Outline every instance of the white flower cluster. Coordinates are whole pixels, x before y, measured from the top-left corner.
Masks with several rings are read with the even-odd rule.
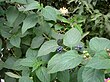
[[[61,7],[59,11],[62,12],[60,13],[64,15],[68,14],[68,8],[67,10],[64,6],[62,9]]]

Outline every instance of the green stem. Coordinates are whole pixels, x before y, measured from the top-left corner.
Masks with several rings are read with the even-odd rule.
[[[47,40],[51,40],[50,39],[47,35],[43,33],[43,35]]]

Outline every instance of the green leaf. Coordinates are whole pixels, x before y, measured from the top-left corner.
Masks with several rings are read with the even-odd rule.
[[[22,76],[19,80],[19,82],[33,82],[33,81],[30,77],[24,76]]]
[[[57,16],[57,19],[61,21],[62,22],[70,24],[70,21],[64,17],[62,16]]]
[[[2,45],[2,40],[0,38],[0,51],[1,53]]]
[[[26,68],[22,70],[22,76],[26,76],[29,77],[30,73],[30,71],[29,67],[24,67]]]
[[[11,35],[9,32],[10,28],[9,30],[9,27],[3,27],[3,29],[0,29],[0,31],[1,35],[5,38],[9,38]]]
[[[25,18],[25,14],[23,13],[19,13],[19,15],[16,19],[13,24],[13,26],[15,29],[18,25],[19,27],[19,24],[21,24]]]
[[[41,29],[43,27],[39,28],[40,27],[36,28],[33,28],[33,33],[37,34],[35,35],[38,36],[42,36],[43,33]],[[38,18],[38,20],[39,20],[39,19]]]
[[[75,1],[76,0],[69,0],[68,3],[69,4]]]
[[[13,35],[10,39],[10,43],[14,46],[20,48],[20,44],[21,40],[19,36],[17,35]]]
[[[86,66],[87,67],[89,67],[97,69],[110,69],[110,59],[102,59],[101,57],[101,59],[97,57],[95,57],[91,59]]]
[[[69,70],[65,70],[67,71],[58,72],[57,75],[57,77],[60,82],[70,82],[70,77]]]
[[[39,24],[40,24],[39,28],[41,31],[42,32],[48,35],[49,35],[50,31],[50,28],[52,27],[50,27],[48,22],[44,21],[44,19],[42,20],[39,19]]]
[[[52,29],[51,28],[50,36],[55,39],[58,40],[59,39],[63,39],[64,35],[65,34],[61,34]]]
[[[83,82],[82,78],[82,74],[84,69],[84,66],[82,66],[78,71],[77,77],[77,81],[79,82]]]
[[[4,0],[0,0],[0,2],[6,1]]]
[[[5,12],[1,6],[0,9],[0,16],[4,15]]]
[[[58,47],[57,42],[54,40],[49,40],[51,41],[46,41],[41,47],[38,52],[38,56],[41,56],[49,54],[51,52],[55,52]]]
[[[91,8],[92,9],[89,3],[86,2],[88,1],[82,1],[82,3],[86,6],[86,10],[87,10],[92,14]]]
[[[22,56],[22,52],[20,48],[18,48],[14,47],[13,50],[14,53],[12,54],[14,55],[18,58]]]
[[[26,0],[11,0],[12,3],[16,2],[19,3],[23,4],[27,4]]]
[[[31,3],[26,5],[25,7],[27,8],[23,11],[27,11],[37,9],[41,9],[42,8],[40,4],[38,3],[40,2],[35,1]]]
[[[82,24],[74,24],[74,28],[76,28],[81,32],[79,33],[83,34]]]
[[[59,24],[56,24],[55,26],[55,30],[62,30],[60,29],[65,28]]]
[[[58,12],[59,11],[54,8],[50,6],[46,6],[42,11],[42,14],[46,20],[51,20],[56,21],[58,13]]]
[[[29,47],[26,53],[26,57],[28,58],[29,57],[33,57],[33,58],[37,56],[38,52],[38,50],[34,50],[30,48]]]
[[[9,7],[6,13],[6,16],[8,21],[10,25],[11,26],[12,26],[19,14],[19,12],[16,7]]]
[[[91,49],[92,50],[96,52],[99,51],[103,50],[110,49],[110,40],[109,40],[105,38],[101,38],[95,37],[91,39],[89,43],[89,45]]]
[[[77,67],[73,69],[72,69],[70,73],[70,81],[68,82],[79,82],[77,80],[77,76],[79,68]]]
[[[16,2],[17,3],[24,4],[28,4],[34,2],[34,0],[11,0],[12,3]]]
[[[110,23],[109,19],[106,23],[105,21],[105,26],[110,33],[110,27],[109,29]]]
[[[24,66],[33,67],[33,66],[35,62],[36,61],[37,61],[35,57],[27,57],[29,58],[25,58],[20,61],[20,65]]]
[[[10,42],[11,41],[7,41],[7,48],[10,49],[14,47]]]
[[[19,78],[22,77],[18,75],[11,72],[5,72],[5,74],[13,78]]]
[[[51,81],[55,80],[57,76],[57,73],[53,73],[52,75],[51,73]]]
[[[38,36],[40,37],[37,36],[35,37],[34,37],[31,44],[31,48],[36,49],[34,48],[39,48],[43,42],[45,38],[42,36]]]
[[[43,62],[48,62],[54,54],[55,53],[50,53],[50,54],[42,56],[41,58]]]
[[[19,71],[24,69],[26,68],[19,63],[23,60],[21,59],[19,59],[17,60],[13,63],[13,65],[12,69],[15,70]]]
[[[81,34],[78,29],[75,28],[71,28],[70,30],[65,33],[63,41],[64,45],[70,47],[71,48],[76,45],[76,44],[80,42],[81,38]]]
[[[1,59],[0,62],[0,70],[4,67],[4,63]]]
[[[57,54],[52,57],[48,63],[48,69],[49,73],[54,73],[59,71],[63,71],[67,69],[71,69],[77,66],[82,62],[83,58],[82,57],[78,55],[79,54],[75,52],[77,51],[71,51],[73,50],[69,51],[65,53],[61,54]]]
[[[107,51],[105,50],[101,50],[103,51],[96,52],[94,56],[95,57],[97,57],[101,59],[109,59],[110,57]]]
[[[31,15],[27,16],[23,22],[22,30],[22,34],[23,34],[29,29],[35,26],[37,22],[37,15],[35,14],[29,14]]]
[[[40,81],[43,82],[50,82],[50,74],[47,73],[47,69],[44,67],[40,67],[37,71],[36,69],[36,74]]]
[[[22,38],[22,44],[24,44],[30,46],[31,42],[31,40],[32,38],[28,36],[26,36]]]
[[[91,21],[94,21],[98,19],[98,18],[103,14],[100,13],[96,14],[91,17]]]
[[[105,79],[104,72],[102,70],[98,70],[89,68],[84,68],[84,70],[82,74],[83,82],[104,82],[104,77]]]
[[[4,64],[4,68],[13,69],[13,66],[16,61],[17,60],[13,57],[8,57]]]
[[[4,77],[5,81],[6,82],[16,82],[16,79],[14,78],[8,77],[10,76],[5,75],[5,79]]]
[[[38,61],[34,63],[33,67],[32,72],[39,68],[44,62],[42,61]]]
[[[21,30],[21,26],[17,25],[19,26],[14,26],[14,24],[12,25],[15,27],[11,28],[12,29],[8,32],[12,35],[13,34],[20,36],[18,37],[22,37],[26,35],[22,35],[20,28]],[[22,21],[22,20],[21,19],[21,21]],[[19,22],[18,21],[18,23],[19,23]]]

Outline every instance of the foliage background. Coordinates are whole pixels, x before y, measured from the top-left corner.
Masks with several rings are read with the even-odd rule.
[[[35,0],[1,0],[0,3],[0,53],[1,57],[0,64],[0,78],[4,78],[6,82],[55,82],[53,81],[62,82],[103,82],[105,77],[106,78],[110,77],[110,59],[109,54],[110,50],[110,40],[109,42],[110,36],[110,1],[108,0]],[[58,10],[63,7],[67,8],[69,12],[66,15],[62,15]]]
[[[80,14],[80,15],[85,17],[85,20],[87,20],[83,26],[82,27],[84,28],[82,28],[84,32],[88,31],[91,32],[89,37],[92,38],[90,37],[96,36],[100,36],[109,38],[109,34],[110,36],[109,32],[110,28],[109,30],[109,24],[105,21],[108,21],[104,18],[108,15],[108,19],[109,17],[110,5],[110,1],[108,0],[84,0],[86,2],[83,2],[83,0],[45,0],[46,1],[42,0],[39,2],[41,2],[45,5],[49,5],[54,7],[58,9],[63,8],[61,7],[65,7],[71,12],[72,12],[76,9],[77,10],[73,13],[69,14],[69,17],[74,16],[76,13],[77,15]],[[97,15],[100,14],[99,13],[103,15],[101,17]],[[91,16],[95,18],[91,21]],[[97,24],[93,23],[95,22],[99,24]],[[87,11],[90,9],[91,11]],[[94,20],[97,19],[97,21]],[[78,10],[77,8],[78,6]],[[88,6],[88,10],[87,8]],[[92,11],[92,15],[91,14]],[[99,22],[100,20],[100,24]],[[96,13],[97,11],[97,14]]]

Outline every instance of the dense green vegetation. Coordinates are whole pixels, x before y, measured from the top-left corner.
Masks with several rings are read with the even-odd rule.
[[[104,82],[104,79],[110,77],[110,21],[110,0],[0,0],[0,78],[5,79],[5,82]]]

